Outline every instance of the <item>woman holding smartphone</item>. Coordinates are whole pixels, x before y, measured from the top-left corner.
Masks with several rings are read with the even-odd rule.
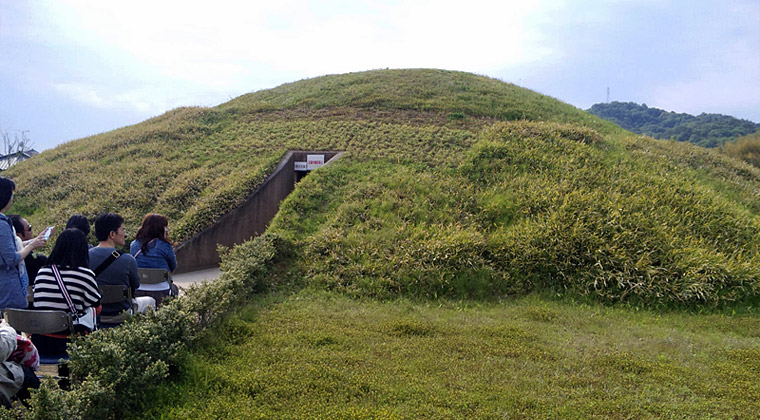
[[[13,215],[7,215],[12,222],[16,235],[16,245],[17,251],[21,251],[26,245],[35,239],[31,224],[25,218],[20,215],[15,214]],[[39,269],[46,263],[47,257],[41,254],[36,254],[32,251],[23,261],[30,285],[34,283],[34,280]],[[54,228],[49,226],[40,236],[47,241]]]

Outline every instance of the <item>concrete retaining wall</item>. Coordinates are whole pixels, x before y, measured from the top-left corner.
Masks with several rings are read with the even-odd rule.
[[[178,265],[177,273],[195,271],[218,266],[220,261],[216,249],[219,244],[229,247],[246,241],[263,233],[279,209],[280,202],[292,192],[299,177],[294,170],[295,161],[306,161],[307,154],[320,154],[325,155],[325,165],[339,158],[344,152],[318,151],[289,151],[278,164],[272,174],[254,191],[248,195],[244,203],[223,216],[213,225],[207,228],[192,238],[179,245],[176,250]]]

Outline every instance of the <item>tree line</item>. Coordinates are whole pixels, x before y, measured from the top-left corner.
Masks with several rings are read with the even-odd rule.
[[[632,102],[614,102],[608,103],[596,103],[587,112],[609,121],[613,122],[634,133],[647,135],[659,139],[666,139],[693,143],[700,146],[710,148],[719,146],[725,143],[756,132],[760,129],[760,125],[751,121],[720,114],[712,114],[702,113],[696,116],[684,113],[677,113],[649,107],[645,104],[640,105]]]

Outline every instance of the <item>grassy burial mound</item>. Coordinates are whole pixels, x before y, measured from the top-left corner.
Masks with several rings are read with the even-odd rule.
[[[355,159],[385,159],[432,162],[467,149],[479,129],[497,119],[541,118],[547,120],[585,122],[608,128],[610,124],[544,96],[488,78],[455,72],[418,70],[414,71],[379,71],[318,78],[246,95],[214,108],[179,108],[139,124],[64,144],[43,154],[32,164],[18,165],[8,173],[19,185],[15,210],[37,220],[53,221],[63,220],[74,211],[89,216],[108,210],[122,211],[130,227],[136,227],[142,215],[150,210],[167,214],[173,221],[175,239],[184,240],[206,227],[235,205],[267,175],[287,149],[338,149],[350,151]]]
[[[49,382],[35,398],[28,418],[504,418],[744,418],[758,410],[756,305],[759,274],[760,169],[701,147],[639,137],[566,104],[507,83],[466,73],[432,70],[386,70],[315,78],[243,96],[214,108],[180,108],[137,125],[64,144],[12,168],[7,174],[19,185],[14,211],[26,215],[32,224],[62,223],[72,212],[92,216],[107,210],[122,212],[133,235],[144,212],[168,214],[174,239],[181,242],[213,223],[256,187],[288,149],[346,150],[344,158],[307,176],[283,203],[267,234],[225,252],[222,278],[120,328],[99,331],[75,343],[71,361],[73,391],[62,392]],[[579,302],[579,297],[600,302],[698,310],[727,306],[741,316],[636,311]],[[156,388],[172,367],[177,367],[175,379]],[[549,294],[570,297],[554,302],[543,299]],[[268,287],[282,292],[253,297]]]
[[[488,298],[539,290],[592,296],[607,302],[628,301],[649,306],[667,305],[686,306],[717,305],[756,298],[760,277],[760,198],[758,169],[700,148],[637,137],[574,107],[508,83],[467,73],[433,70],[383,70],[315,78],[245,95],[214,108],[180,108],[140,124],[64,144],[12,169],[7,175],[18,183],[15,211],[28,216],[35,223],[59,223],[75,212],[91,216],[107,210],[122,212],[134,233],[142,215],[152,210],[170,216],[173,237],[179,241],[190,238],[236,205],[264,179],[287,149],[346,150],[347,158],[308,177],[287,201],[270,230],[294,243],[292,267],[307,284],[360,296]]]

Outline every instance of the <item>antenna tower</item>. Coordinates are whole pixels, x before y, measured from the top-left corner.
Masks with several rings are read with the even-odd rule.
[[[610,101],[610,89],[611,88],[607,87],[607,91],[606,102],[609,103]]]

